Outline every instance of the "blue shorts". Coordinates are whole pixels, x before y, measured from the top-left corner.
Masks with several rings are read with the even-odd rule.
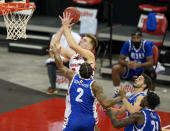
[[[133,78],[133,76],[138,76],[142,74],[144,70],[143,68],[138,68],[134,70],[133,69],[129,69],[126,65],[126,73],[120,77],[124,78],[122,79]]]
[[[68,119],[68,124],[67,122],[65,129],[64,127],[63,131],[94,131],[94,127],[96,122],[95,121],[94,117],[90,115],[84,114],[79,114],[75,113],[77,114],[71,114]]]

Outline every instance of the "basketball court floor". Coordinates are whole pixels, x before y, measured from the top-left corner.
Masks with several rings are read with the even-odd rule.
[[[13,53],[9,53],[7,47],[0,47],[0,98],[1,102],[0,115],[0,131],[19,131],[23,130],[28,131],[61,131],[63,122],[65,106],[65,96],[57,95],[48,95],[45,93],[49,85],[46,66],[45,61],[48,57],[48,55],[44,56],[33,55],[27,54]],[[159,95],[161,99],[161,103],[157,110],[161,117],[163,127],[170,125],[170,108],[169,104],[170,98],[169,94],[170,90],[169,86],[161,85],[157,85],[156,91]],[[103,86],[105,94],[109,97],[113,97],[113,89],[111,79],[107,78],[101,78],[98,72],[100,65],[98,64],[96,72],[95,79]],[[103,111],[99,110],[99,126],[102,131],[110,131],[116,130],[112,126],[108,118]],[[97,59],[97,63],[99,63],[99,59]]]

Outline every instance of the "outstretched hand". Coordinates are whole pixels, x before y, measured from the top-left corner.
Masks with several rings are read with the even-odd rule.
[[[62,25],[70,28],[71,27],[75,24],[73,23],[72,22],[73,18],[70,18],[70,13],[66,12],[64,13],[63,11],[63,17],[59,16],[60,19],[62,23]]]
[[[124,98],[126,97],[126,90],[121,84],[121,86],[118,92],[118,96],[122,96],[120,97]]]

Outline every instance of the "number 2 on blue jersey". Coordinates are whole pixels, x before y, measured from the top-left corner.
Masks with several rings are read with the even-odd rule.
[[[77,88],[77,92],[79,93],[77,97],[76,96],[75,101],[79,102],[83,102],[83,100],[81,98],[84,92],[85,91],[81,88]]]

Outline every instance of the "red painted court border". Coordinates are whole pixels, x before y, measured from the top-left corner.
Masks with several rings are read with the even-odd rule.
[[[61,131],[64,117],[65,103],[65,99],[59,98],[54,98],[31,105],[12,111],[6,113],[0,114],[0,131]],[[105,114],[103,111],[99,110],[99,126],[101,131],[118,131],[111,126],[110,120]],[[170,113],[166,112],[157,111],[161,118],[161,123],[162,127],[169,125],[170,125]],[[123,129],[124,128],[120,129],[123,130]]]

